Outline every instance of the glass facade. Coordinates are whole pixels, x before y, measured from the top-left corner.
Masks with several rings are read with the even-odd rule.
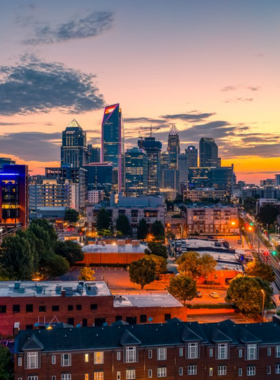
[[[226,190],[230,194],[232,193],[233,181],[233,166],[229,167],[205,167],[189,168],[188,175],[188,179],[189,183],[188,184],[189,190],[199,188],[213,188],[216,190]]]
[[[133,196],[146,195],[148,190],[148,157],[146,153],[143,149],[133,148],[126,151],[125,156],[125,190],[126,196]]]
[[[61,161],[61,165],[69,165],[74,168],[83,166],[87,163],[88,157],[86,142],[86,133],[82,129],[75,119],[66,127],[62,134]]]
[[[218,147],[215,142],[216,141],[212,138],[201,138],[200,141],[199,145],[200,153],[200,167],[215,167],[219,166],[218,151]]]

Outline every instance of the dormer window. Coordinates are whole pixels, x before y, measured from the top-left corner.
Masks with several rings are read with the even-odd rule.
[[[38,352],[28,352],[27,355],[27,369],[34,369],[38,368]]]
[[[188,346],[188,359],[197,359],[198,357],[198,343],[189,343]]]
[[[126,347],[126,363],[135,363],[136,361],[136,347]]]
[[[226,343],[220,343],[222,344],[218,344],[218,359],[222,359],[221,360],[229,358],[228,357],[228,344]]]
[[[255,344],[248,344],[247,347],[247,360],[256,360],[257,358],[257,345]]]

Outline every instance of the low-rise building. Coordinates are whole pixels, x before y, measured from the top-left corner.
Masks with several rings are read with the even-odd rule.
[[[192,201],[193,202],[197,202],[204,198],[210,198],[223,201],[228,200],[229,196],[228,192],[224,190],[217,190],[214,188],[199,188],[195,189],[189,190],[184,190],[183,195],[184,200],[188,199]]]
[[[89,191],[88,192],[88,202],[91,204],[98,204],[101,200],[102,202],[104,194],[103,190],[91,190]]]
[[[279,340],[280,332],[279,320],[268,323],[236,324],[230,320],[217,323],[198,324],[197,322],[183,322],[176,318],[168,323],[130,326],[120,321],[110,326],[81,328],[63,327],[50,330],[22,331],[16,336],[14,357],[15,367],[15,380],[26,379],[32,380],[41,379],[77,380],[136,379],[163,378],[170,380],[192,377],[196,379],[219,379],[223,378],[230,380],[252,377],[263,380],[276,379],[280,373],[280,344]]]

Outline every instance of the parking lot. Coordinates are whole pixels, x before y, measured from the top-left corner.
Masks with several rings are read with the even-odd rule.
[[[223,321],[229,319],[236,323],[246,323],[246,322],[250,323],[255,321],[251,320],[239,313],[220,313],[222,314],[217,314],[197,315],[188,315],[187,317],[187,321],[189,322],[210,323],[222,322]]]

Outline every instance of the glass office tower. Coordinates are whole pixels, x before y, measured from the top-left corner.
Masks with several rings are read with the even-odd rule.
[[[148,157],[146,152],[142,149],[140,149],[135,147],[127,150],[125,154],[125,180],[126,196],[136,197],[137,196],[146,195],[148,191]]]
[[[117,168],[118,172],[118,191],[121,192],[123,188],[123,180],[124,172],[123,168],[124,144],[124,135],[122,119],[122,113],[119,104],[115,104],[105,108],[102,124],[101,133],[102,137],[101,146],[101,162],[112,162],[114,168]]]
[[[86,143],[86,134],[74,118],[67,127],[62,133],[61,159],[61,165],[69,165],[74,168],[78,168],[88,163],[87,155],[88,155]]]

